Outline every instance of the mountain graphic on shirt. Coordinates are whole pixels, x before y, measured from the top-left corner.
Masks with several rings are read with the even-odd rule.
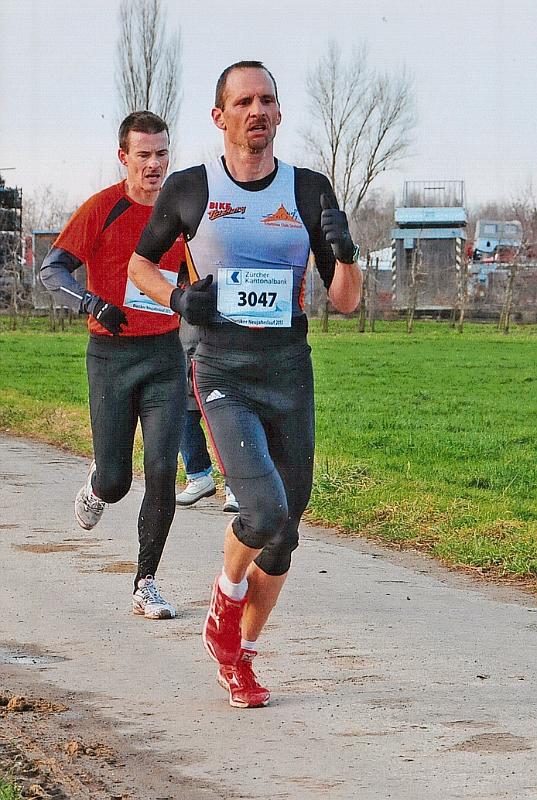
[[[303,227],[302,223],[288,212],[282,204],[281,204],[277,211],[262,218],[262,222],[267,225],[282,227],[292,227],[301,228]]]

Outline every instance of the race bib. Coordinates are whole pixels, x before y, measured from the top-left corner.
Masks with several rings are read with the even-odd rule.
[[[139,290],[128,277],[124,302],[124,306],[140,311],[164,314],[173,316],[174,312],[169,308],[161,305],[156,302]],[[169,270],[159,269],[162,275],[172,286],[177,287],[177,273]]]
[[[223,317],[239,325],[250,327],[291,327],[292,315],[293,270],[268,268],[252,269],[240,269],[219,268],[218,275],[217,308]]]

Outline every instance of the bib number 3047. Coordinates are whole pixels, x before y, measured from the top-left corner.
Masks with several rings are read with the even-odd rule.
[[[238,291],[238,306],[243,307],[248,306],[255,309],[257,306],[261,306],[265,308],[274,308],[277,297],[277,292],[262,292],[258,293],[254,291],[247,292],[243,291]]]
[[[218,273],[218,296],[217,305],[219,313],[225,318],[240,325],[250,327],[291,327],[292,307],[293,273],[292,269],[237,269],[219,268]]]

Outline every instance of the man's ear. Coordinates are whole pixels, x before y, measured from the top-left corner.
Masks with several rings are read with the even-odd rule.
[[[123,149],[119,147],[118,152],[118,158],[123,166],[127,166],[127,155]]]
[[[226,130],[226,126],[223,117],[223,112],[221,108],[214,107],[211,112],[212,118],[215,125],[221,130]]]

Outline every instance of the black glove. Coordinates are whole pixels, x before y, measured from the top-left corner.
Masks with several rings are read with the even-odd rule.
[[[321,216],[321,228],[325,236],[327,242],[330,243],[335,257],[338,261],[351,264],[354,260],[355,252],[355,247],[350,234],[347,219],[345,212],[333,207],[330,199],[327,194],[321,194],[320,200],[322,209]]]
[[[193,325],[203,326],[208,324],[213,321],[216,311],[216,301],[214,291],[210,288],[213,280],[213,275],[208,275],[204,279],[196,281],[189,287],[184,290],[177,288],[172,292],[170,300],[170,307],[188,322]]]
[[[90,314],[107,330],[114,335],[119,335],[122,331],[122,326],[128,326],[127,318],[123,310],[99,297],[99,296],[86,291],[82,297],[81,306],[81,310]]]

